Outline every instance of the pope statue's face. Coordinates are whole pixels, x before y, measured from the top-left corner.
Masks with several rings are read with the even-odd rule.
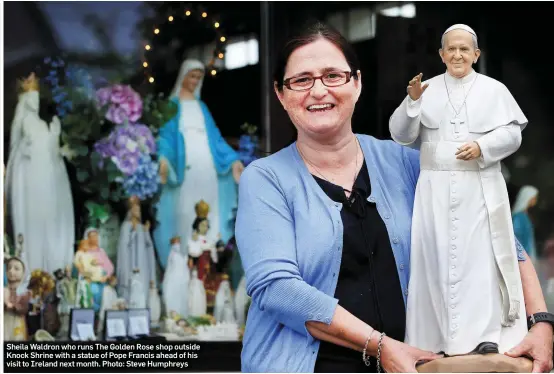
[[[444,41],[444,46],[439,51],[442,61],[446,65],[448,73],[454,77],[458,78],[462,78],[470,73],[472,68],[472,64],[477,62],[480,55],[480,50],[475,48],[471,34],[464,30],[457,30],[459,29],[448,32],[445,36]]]

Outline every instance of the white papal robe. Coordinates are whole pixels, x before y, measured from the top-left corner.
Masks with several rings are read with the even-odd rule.
[[[400,144],[416,144],[420,146],[420,176],[417,184],[412,223],[411,254],[411,270],[407,308],[406,341],[410,345],[436,352],[443,351],[450,355],[469,353],[481,342],[497,342],[501,353],[520,343],[526,333],[526,316],[506,186],[500,170],[500,161],[517,150],[521,142],[521,130],[527,125],[527,120],[504,85],[497,81],[473,71],[461,80],[446,73],[429,79],[429,86],[420,99],[414,102],[408,96],[390,118],[390,128],[393,139]],[[455,153],[460,145],[477,140],[482,152],[482,158],[470,161],[457,160]]]

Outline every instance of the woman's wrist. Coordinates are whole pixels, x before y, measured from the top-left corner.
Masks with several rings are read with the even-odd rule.
[[[365,348],[366,350],[366,355],[370,356],[374,358],[377,356],[378,340],[381,333],[377,330],[376,329],[372,329],[370,333],[371,339],[369,339]]]

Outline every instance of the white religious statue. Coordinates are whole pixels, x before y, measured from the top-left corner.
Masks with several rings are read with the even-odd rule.
[[[26,248],[23,260],[29,270],[42,269],[50,273],[72,264],[74,251],[75,234],[73,205],[68,174],[60,151],[59,142],[61,131],[61,124],[58,118],[54,117],[49,125],[39,117],[39,83],[33,72],[21,85],[23,90],[19,98],[11,128],[10,150],[5,183],[8,217],[12,224],[14,237],[20,234],[24,235]]]
[[[151,281],[150,286],[148,300],[148,307],[150,311],[150,323],[152,327],[158,327],[160,321],[161,313],[161,302],[158,290],[155,281]]]
[[[207,313],[207,304],[206,291],[203,282],[198,278],[198,274],[195,268],[192,271],[189,287],[188,298],[188,311],[190,316],[196,317],[204,315]]]
[[[440,55],[447,71],[422,83],[422,74],[415,76],[409,83],[407,96],[391,117],[389,125],[393,140],[402,145],[420,144],[420,173],[416,191],[411,232],[411,274],[407,310],[406,343],[421,349],[449,354],[486,353],[505,352],[521,342],[527,331],[525,309],[507,189],[501,172],[500,161],[517,150],[521,142],[521,132],[528,122],[512,95],[502,83],[474,71],[472,66],[480,56],[475,32],[467,25],[453,25],[443,34]]]
[[[146,308],[147,304],[147,293],[144,285],[141,278],[140,269],[133,269],[133,273],[131,277],[129,291],[129,297],[128,304],[130,308]]]
[[[156,264],[154,247],[150,236],[149,223],[143,224],[142,221],[140,201],[135,195],[128,199],[128,210],[126,218],[121,226],[118,246],[116,272],[118,281],[118,294],[130,304],[130,287],[133,269],[140,269],[139,275],[141,284],[143,285],[144,299],[147,299],[149,290],[148,288],[151,282],[156,280]]]
[[[116,291],[117,279],[113,274],[112,276],[108,277],[107,283],[104,287],[102,293],[102,297],[101,306],[98,317],[99,321],[99,331],[103,331],[104,326],[105,313],[107,310],[111,310],[118,309],[118,307],[120,300]]]
[[[234,210],[237,205],[237,183],[244,167],[236,151],[232,149],[222,136],[206,104],[200,100],[200,93],[206,67],[199,61],[193,60],[184,60],[174,87],[170,96],[178,106],[178,114],[161,128],[157,143],[160,162],[160,175],[163,186],[157,209],[157,226],[153,235],[160,265],[165,271],[170,250],[170,239],[179,236],[184,244],[191,236],[194,219],[194,208],[197,201],[204,200],[212,208],[209,218],[212,233],[221,235],[221,239],[226,243],[233,235]]]
[[[187,265],[187,260],[186,255],[182,251],[180,239],[176,237],[171,240],[171,250],[169,255],[168,264],[165,270],[162,286],[162,296],[165,307],[165,312],[166,316],[174,314],[185,318],[189,316],[188,303],[189,297],[188,293],[189,287],[190,274]]]
[[[234,301],[231,289],[228,275],[224,274],[223,276],[215,297],[214,310],[214,317],[217,323],[218,322],[236,323],[234,308]]]

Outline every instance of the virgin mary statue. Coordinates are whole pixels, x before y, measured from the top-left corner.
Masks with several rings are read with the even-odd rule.
[[[178,114],[161,128],[157,142],[160,161],[160,174],[163,186],[157,210],[157,217],[158,224],[154,233],[154,240],[161,267],[165,269],[173,237],[181,237],[181,243],[186,243],[192,234],[192,227],[195,217],[195,204],[202,200],[206,201],[212,208],[210,216],[210,232],[227,242],[233,235],[233,211],[237,204],[237,183],[244,167],[237,154],[223,138],[213,119],[207,106],[199,97],[204,77],[205,67],[199,60],[185,60],[181,66],[177,80],[170,96],[178,105]]]
[[[23,261],[29,270],[42,269],[50,273],[72,264],[74,249],[74,215],[72,198],[68,176],[59,148],[59,139],[61,131],[61,124],[58,118],[54,117],[50,126],[39,117],[39,82],[32,73],[22,84],[23,93],[20,95],[11,129],[10,150],[5,183],[8,214],[12,224],[13,237],[23,236],[25,243],[25,248]]]

